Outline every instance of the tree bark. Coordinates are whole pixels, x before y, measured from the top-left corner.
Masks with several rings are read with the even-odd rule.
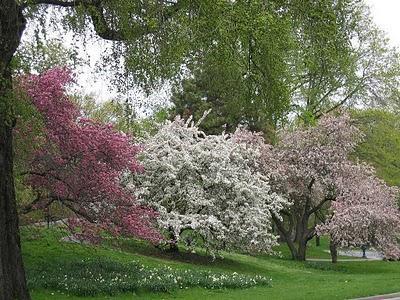
[[[331,255],[332,263],[337,263],[338,255],[337,246],[332,240],[331,238],[330,245],[330,251]]]
[[[13,166],[13,141],[12,132],[15,121],[12,108],[12,92],[11,67],[10,69],[11,60],[20,42],[21,36],[25,26],[25,20],[22,14],[22,10],[14,0],[1,0],[0,9],[0,300],[19,299],[23,300],[30,299],[29,293],[27,287],[25,273],[22,259],[14,185]]]
[[[306,259],[306,253],[307,245],[307,241],[303,239],[299,243],[297,254],[296,260],[301,261],[305,261]]]

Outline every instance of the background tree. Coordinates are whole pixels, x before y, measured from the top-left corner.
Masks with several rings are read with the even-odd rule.
[[[356,148],[355,156],[361,160],[370,164],[375,168],[377,176],[384,180],[388,185],[396,186],[400,186],[400,161],[397,154],[400,150],[400,119],[397,113],[381,109],[367,109],[365,110],[355,110],[352,115],[358,127],[362,132],[364,136],[363,140]]]
[[[136,142],[140,142],[143,140],[156,133],[160,124],[167,120],[169,116],[167,108],[160,108],[154,111],[148,116],[138,116],[129,102],[117,100],[110,100],[99,103],[91,96],[86,96],[74,95],[73,100],[78,106],[84,116],[102,124],[113,124],[113,127],[117,130],[132,136]]]
[[[236,60],[227,55],[221,55],[216,59],[197,59],[203,63],[189,66],[191,76],[175,87],[171,100],[174,105],[173,114],[192,115],[199,118],[205,110],[212,108],[213,118],[202,125],[202,129],[212,132],[223,132],[225,123],[228,130],[234,130],[236,123],[247,123],[252,130],[265,131],[269,137],[271,130],[284,120],[289,111],[295,112],[303,122],[312,123],[326,113],[343,106],[353,106],[357,104],[372,105],[389,105],[396,106],[399,100],[400,72],[399,55],[397,51],[389,47],[384,34],[375,25],[364,2],[351,0],[341,1],[295,1],[275,2],[265,10],[271,15],[267,24],[257,21],[249,22],[247,28],[255,42],[249,44],[249,52],[241,50],[246,47],[246,43],[233,43],[232,50],[237,49]],[[275,22],[284,31],[265,30],[265,25],[274,28],[273,17],[277,18]],[[246,57],[251,64],[242,63],[242,68],[235,67],[236,61],[246,61]],[[247,66],[251,72],[249,77],[244,69]],[[262,32],[262,36],[255,36],[252,32]],[[271,49],[270,40],[277,46]],[[249,86],[254,88],[253,93],[249,93]],[[238,31],[238,35],[247,33]]]
[[[36,42],[30,41],[23,43],[16,54],[13,59],[13,68],[14,72],[22,74],[42,73],[54,67],[63,66],[71,68],[75,68],[83,64],[85,62],[79,57],[76,49],[68,48],[65,47],[60,40],[52,39],[45,41],[39,39]]]
[[[385,35],[373,22],[367,6],[361,1],[324,1],[303,3],[303,1],[293,1],[297,8],[292,10],[298,45],[293,56],[293,71],[294,77],[292,81],[293,103],[298,114],[305,122],[311,122],[325,114],[342,106],[353,106],[357,104],[372,105],[397,105],[399,98],[400,74],[399,53],[394,49],[389,47]],[[304,14],[303,9],[310,12]]]
[[[188,116],[193,115],[196,120],[200,118],[205,110],[211,109],[210,118],[200,125],[202,129],[209,133],[220,133],[224,130],[232,133],[238,124],[246,124],[250,130],[265,131],[275,127],[286,114],[289,108],[289,89],[287,82],[289,69],[286,63],[289,59],[289,55],[292,44],[288,15],[284,13],[286,6],[280,1],[233,1],[231,6],[220,5],[209,17],[212,21],[202,25],[207,27],[211,34],[205,44],[201,44],[193,60],[186,65],[190,76],[175,85],[172,100],[174,105],[173,114]]]

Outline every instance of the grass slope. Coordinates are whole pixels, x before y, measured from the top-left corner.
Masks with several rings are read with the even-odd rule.
[[[213,262],[208,256],[189,253],[184,253],[177,255],[163,253],[156,249],[143,243],[127,240],[109,246],[95,247],[58,242],[62,234],[52,230],[30,230],[24,229],[22,235],[24,260],[28,273],[28,278],[34,274],[34,270],[40,266],[64,266],[66,261],[90,259],[107,259],[118,263],[125,264],[135,261],[149,267],[168,266],[176,270],[209,271],[217,273],[236,272],[241,274],[258,275],[272,278],[272,287],[266,286],[260,286],[244,289],[221,289],[217,290],[200,288],[178,289],[168,293],[150,293],[145,291],[107,296],[102,295],[88,298],[93,299],[344,299],[377,294],[396,292],[400,291],[400,262],[371,261],[349,262],[340,262],[336,265],[326,262],[295,262],[288,259],[285,247],[281,246],[283,258],[267,256],[251,256],[239,254],[224,254],[224,259],[217,259]],[[32,299],[84,299],[81,297],[74,297],[51,290],[32,289]],[[330,256],[322,250],[327,249],[326,240],[320,247],[316,247],[310,242],[309,255],[315,258],[326,258]]]

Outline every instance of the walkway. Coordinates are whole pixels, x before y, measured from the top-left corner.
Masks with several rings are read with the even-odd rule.
[[[400,293],[393,293],[391,294],[380,295],[374,296],[366,297],[354,299],[352,300],[383,300],[387,299],[396,300],[400,300]]]

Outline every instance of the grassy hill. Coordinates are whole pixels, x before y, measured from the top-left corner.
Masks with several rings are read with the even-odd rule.
[[[179,254],[165,253],[145,243],[131,240],[114,240],[104,245],[97,247],[58,241],[65,233],[59,230],[32,229],[24,228],[22,234],[23,254],[33,299],[85,299],[74,295],[81,292],[95,295],[86,297],[86,299],[345,299],[376,294],[388,293],[400,291],[400,263],[379,261],[340,262],[336,265],[326,262],[295,262],[290,260],[284,244],[277,249],[282,251],[282,257],[264,256],[253,256],[223,253],[224,258],[213,259],[203,253],[194,254],[183,251]],[[310,242],[309,256],[316,258],[328,258],[327,241],[323,240],[322,246],[316,247]],[[174,279],[179,277],[179,283],[174,285]],[[133,285],[137,282],[145,283],[137,287]],[[122,282],[122,278],[127,278],[127,282]],[[242,287],[255,285],[246,289]]]

